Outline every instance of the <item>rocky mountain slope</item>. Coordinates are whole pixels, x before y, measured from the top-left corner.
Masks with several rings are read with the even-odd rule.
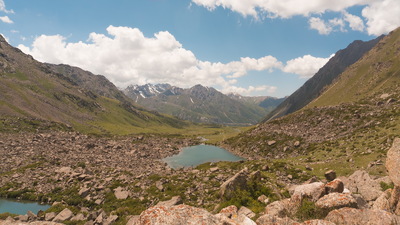
[[[111,83],[105,77],[66,65],[54,65],[41,63],[8,44],[3,37],[0,37],[0,113],[1,117],[0,130],[39,129],[41,126],[68,129],[72,127],[80,131],[100,133],[126,133],[151,131],[151,127],[158,129],[158,127],[175,128],[185,126],[184,122],[174,118],[153,113],[137,106]]]
[[[142,86],[134,85],[129,86],[124,90],[125,94],[134,100],[138,104],[146,108],[162,113],[170,114],[181,119],[192,121],[198,123],[214,123],[228,125],[249,125],[257,123],[263,118],[279,99],[268,104],[264,103],[265,108],[261,107],[259,103],[267,97],[245,97],[234,95],[225,95],[212,88],[197,85],[188,89],[184,89],[172,86],[168,84],[159,84],[155,85],[147,84]]]
[[[361,41],[355,41],[346,48],[335,53],[335,56],[330,59],[326,65],[322,67],[319,71],[302,86],[292,94],[271,112],[267,116],[264,121],[270,120],[276,118],[292,113],[304,107],[324,92],[326,87],[333,83],[336,78],[348,67],[360,59],[363,55],[374,47],[382,37],[379,37],[373,40],[365,42]]]

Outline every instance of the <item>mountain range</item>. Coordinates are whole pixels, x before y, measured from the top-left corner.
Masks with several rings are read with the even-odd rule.
[[[191,88],[185,89],[165,84],[148,84],[144,85],[130,85],[123,92],[138,104],[148,109],[175,116],[181,119],[199,123],[212,123],[228,125],[251,125],[255,124],[261,120],[275,107],[284,99],[268,97],[247,97],[236,94],[231,94],[225,95],[213,88],[197,85]]]
[[[122,92],[103,76],[90,73],[79,68],[66,65],[55,65],[38,62],[30,56],[23,53],[18,49],[9,45],[4,38],[0,36],[0,111],[1,121],[0,130],[15,129],[37,129],[43,126],[48,127],[65,127],[87,132],[100,133],[114,133],[153,132],[163,127],[170,129],[178,129],[189,124],[170,116],[161,115],[144,109],[138,106]]]

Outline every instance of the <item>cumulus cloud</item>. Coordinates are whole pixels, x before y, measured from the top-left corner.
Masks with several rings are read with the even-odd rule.
[[[317,30],[321,35],[326,35],[332,32],[336,26],[338,31],[345,32],[347,26],[356,31],[363,31],[367,30],[368,34],[373,35],[379,35],[384,34],[400,26],[400,7],[399,0],[334,0],[330,1],[324,0],[237,0],[192,0],[193,3],[211,10],[221,7],[237,12],[246,17],[249,16],[258,20],[265,17],[274,18],[290,18],[294,16],[303,16],[309,18],[309,23],[311,28]],[[327,12],[337,12],[342,17],[327,22],[315,16],[322,16]],[[362,14],[363,18],[347,13],[346,9],[350,8],[355,6],[359,6],[363,7]],[[368,21],[365,27],[364,20]],[[341,24],[334,24],[339,22]]]
[[[319,34],[323,35],[327,35],[331,33],[333,28],[332,27],[332,26],[321,19],[316,17],[311,17],[309,20],[309,25],[311,29],[317,30]]]
[[[373,35],[379,35],[387,33],[391,31],[400,26],[400,4],[398,0],[383,0],[374,2],[362,10],[362,16],[366,18],[367,22],[367,28],[368,34]]]
[[[97,74],[102,74],[119,87],[125,87],[131,84],[162,83],[169,83],[182,87],[188,87],[199,83],[209,86],[218,86],[225,90],[235,89],[244,93],[260,90],[274,90],[266,86],[242,88],[233,86],[236,82],[235,78],[247,75],[249,71],[269,71],[282,68],[282,63],[272,56],[266,56],[258,59],[245,57],[237,61],[226,63],[202,61],[198,60],[192,52],[183,48],[173,35],[166,31],[157,33],[152,37],[146,37],[138,28],[108,26],[107,31],[109,35],[91,33],[87,42],[68,43],[65,37],[58,35],[49,36],[43,35],[36,38],[31,47],[21,45],[17,46],[24,52],[31,55],[40,61],[58,64],[62,63],[77,66]]]
[[[0,0],[0,11],[7,13],[14,13],[14,11],[12,10],[7,10],[5,5],[4,0]]]
[[[313,76],[318,70],[326,64],[333,55],[332,55],[328,58],[322,58],[314,57],[310,55],[305,55],[305,56],[297,58],[287,61],[286,65],[283,69],[284,72],[298,74],[302,78],[309,78]]]
[[[14,22],[7,16],[2,16],[4,17],[0,17],[0,21],[1,21],[5,23],[11,24]]]

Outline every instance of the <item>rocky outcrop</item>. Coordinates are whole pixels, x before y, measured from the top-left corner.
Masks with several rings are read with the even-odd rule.
[[[361,194],[364,198],[365,200],[369,201],[373,201],[377,199],[382,193],[381,189],[380,184],[377,180],[372,179],[369,174],[365,171],[361,170],[359,170],[355,172],[345,180],[343,180],[344,184],[345,187],[349,189],[352,193],[357,193]]]
[[[378,225],[387,224],[396,225],[400,224],[400,221],[398,216],[392,214],[382,210],[375,210],[365,209],[365,210],[350,208],[343,208],[341,209],[334,210],[329,213],[325,219],[334,223],[338,225],[359,224]]]
[[[331,193],[329,194],[324,196],[317,201],[315,205],[319,208],[330,211],[334,209],[342,208],[347,207],[357,208],[357,203],[355,199],[349,194],[335,193]]]
[[[386,167],[390,178],[395,185],[396,186],[400,186],[400,138],[396,138],[394,141],[392,146],[387,153]]]

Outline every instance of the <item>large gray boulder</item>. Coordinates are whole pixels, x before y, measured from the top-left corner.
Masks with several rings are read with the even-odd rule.
[[[396,225],[400,224],[400,221],[398,216],[382,210],[361,209],[349,208],[343,208],[334,210],[329,213],[325,219],[334,223],[338,225],[344,225],[353,224],[362,225],[366,224],[371,225],[381,225],[385,224]]]
[[[220,188],[220,196],[226,199],[231,199],[236,191],[239,190],[243,190],[247,188],[248,172],[246,168],[245,168],[223,183]]]
[[[387,151],[386,167],[390,178],[395,185],[396,186],[400,186],[400,138],[395,138],[391,148]]]
[[[315,202],[324,195],[325,195],[325,184],[321,182],[315,182],[313,183],[300,185],[295,187],[294,189],[294,193],[292,195],[292,199],[299,198],[299,199],[308,198]]]
[[[319,208],[330,211],[334,209],[342,208],[344,207],[348,207],[357,208],[357,203],[355,199],[350,195],[352,194],[335,193],[331,193],[329,194],[324,196],[317,201],[315,205]]]
[[[350,176],[346,179],[343,179],[344,186],[349,189],[352,193],[358,193],[362,195],[366,201],[373,201],[377,199],[382,193],[381,189],[380,184],[377,180],[372,179],[369,174],[365,171],[361,170],[357,170],[359,171],[356,171]]]
[[[67,208],[66,208],[60,212],[53,220],[53,222],[60,222],[71,219],[74,215],[72,211]]]

